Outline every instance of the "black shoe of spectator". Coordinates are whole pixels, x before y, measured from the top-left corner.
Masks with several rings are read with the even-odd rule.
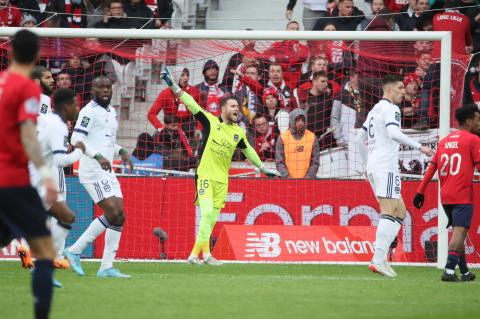
[[[476,277],[474,273],[470,272],[466,273],[468,274],[462,274],[461,277],[461,281],[474,281]]]
[[[442,281],[447,282],[460,282],[460,279],[455,275],[457,274],[449,274],[446,272],[444,272],[441,278]]]

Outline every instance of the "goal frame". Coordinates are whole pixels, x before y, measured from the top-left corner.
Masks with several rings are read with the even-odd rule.
[[[114,29],[80,29],[58,28],[28,28],[41,37],[77,38],[141,39],[156,39],[239,40],[307,40],[386,41],[440,41],[441,45],[440,64],[440,95],[439,140],[449,134],[450,128],[450,97],[451,75],[451,57],[452,35],[449,31],[422,32],[400,31],[395,32],[387,31],[370,32],[366,31],[337,31],[333,32],[323,31],[300,31],[296,32],[280,31],[214,30],[146,30],[128,29],[124,30]],[[440,199],[440,186],[438,186],[438,226],[437,267],[444,268],[448,252],[448,243],[447,218],[443,210]],[[0,36],[8,37],[13,35],[24,28],[0,28]]]

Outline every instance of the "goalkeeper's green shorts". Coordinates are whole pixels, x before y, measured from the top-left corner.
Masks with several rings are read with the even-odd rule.
[[[210,179],[197,176],[196,181],[196,198],[195,205],[199,205],[199,200],[209,199],[213,201],[213,207],[216,208],[220,208],[220,209],[224,207],[228,189],[228,184],[218,182]]]

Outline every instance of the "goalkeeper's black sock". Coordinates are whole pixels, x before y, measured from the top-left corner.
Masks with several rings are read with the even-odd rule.
[[[35,263],[35,268],[33,272],[32,281],[32,290],[34,298],[34,303],[35,319],[47,319],[50,309],[53,291],[52,279],[53,279],[53,260],[37,260]]]
[[[455,251],[449,251],[448,254],[447,262],[445,268],[447,273],[450,274],[454,274],[455,272],[455,268],[459,261],[460,255],[461,255],[459,252]]]
[[[461,254],[459,258],[458,265],[460,269],[461,274],[464,275],[468,273],[469,271],[467,264],[466,258],[465,254]]]

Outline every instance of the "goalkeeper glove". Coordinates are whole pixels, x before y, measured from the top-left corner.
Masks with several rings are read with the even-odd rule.
[[[179,94],[181,91],[181,89],[177,83],[175,83],[175,80],[172,75],[169,69],[164,65],[163,64],[162,69],[160,75],[161,77],[171,89],[175,94]]]
[[[263,163],[258,167],[260,171],[268,177],[278,177],[281,175],[275,170],[267,169]]]
[[[414,198],[413,201],[414,206],[418,209],[419,209],[423,206],[424,200],[424,194],[418,193],[417,193]]]

